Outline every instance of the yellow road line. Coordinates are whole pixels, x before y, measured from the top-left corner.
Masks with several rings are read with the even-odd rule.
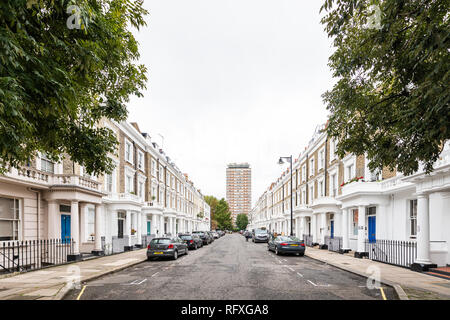
[[[385,295],[384,291],[382,287],[378,288],[380,289],[382,296],[384,300],[388,300],[387,299]]]
[[[84,286],[83,287],[76,300],[80,300],[81,297],[84,292],[84,291],[86,287],[86,285]]]

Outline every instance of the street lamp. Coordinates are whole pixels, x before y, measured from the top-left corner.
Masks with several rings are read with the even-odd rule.
[[[288,161],[290,164],[290,173],[291,177],[290,182],[291,180],[290,187],[290,236],[293,236],[293,183],[292,164],[292,155],[288,157],[280,157],[279,162],[277,162],[281,165],[286,161]]]

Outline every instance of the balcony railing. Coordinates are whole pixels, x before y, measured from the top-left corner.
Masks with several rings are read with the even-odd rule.
[[[100,191],[100,183],[87,177],[77,175],[69,174],[56,174],[49,172],[42,171],[31,167],[24,167],[16,168],[10,167],[5,174],[5,176],[19,181],[33,183],[49,187],[52,186],[76,186],[97,191]]]
[[[68,262],[67,256],[73,253],[73,245],[74,243],[72,239],[67,239],[63,240],[59,239],[46,239],[44,240],[18,241],[2,242],[0,245],[0,273],[21,272],[40,269],[48,266],[52,266],[64,264]]]

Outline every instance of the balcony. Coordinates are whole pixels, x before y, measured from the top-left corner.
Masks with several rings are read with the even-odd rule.
[[[89,178],[77,175],[67,174],[56,174],[39,170],[29,167],[14,168],[10,167],[4,175],[4,177],[14,180],[16,182],[28,184],[35,186],[47,188],[54,187],[78,187],[94,191],[101,192],[101,188],[100,183]]]
[[[107,196],[108,199],[114,201],[129,201],[134,202],[143,203],[143,200],[138,196],[134,194],[128,193],[108,193]]]
[[[381,192],[381,184],[377,182],[364,182],[360,180],[361,181],[357,181],[350,183],[347,184],[342,187],[342,196],[348,195],[356,193],[372,193]]]

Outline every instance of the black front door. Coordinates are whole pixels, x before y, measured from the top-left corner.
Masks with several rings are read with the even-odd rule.
[[[118,219],[118,238],[123,238],[123,232],[124,220],[122,219]]]

